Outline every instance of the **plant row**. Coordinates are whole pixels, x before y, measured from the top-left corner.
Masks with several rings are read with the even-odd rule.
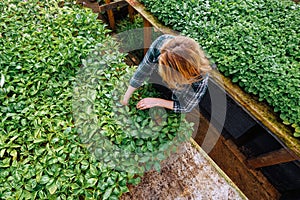
[[[226,76],[229,76],[233,82],[238,83],[246,92],[257,95],[260,101],[265,101],[274,108],[274,111],[280,113],[280,117],[284,124],[291,125],[294,129],[294,136],[300,137],[300,107],[299,105],[300,93],[299,87],[300,83],[300,28],[300,22],[299,18],[300,14],[299,4],[289,1],[272,0],[228,1],[195,0],[191,1],[181,1],[169,0],[167,1],[141,0],[150,12],[157,16],[160,21],[185,35],[195,38],[217,65],[219,70]]]
[[[176,134],[184,129],[189,129],[191,125],[187,123],[179,116],[158,109],[144,112],[135,109],[133,105],[143,96],[155,94],[148,85],[136,93],[129,107],[121,107],[118,103],[122,89],[121,84],[129,81],[127,75],[133,71],[123,63],[124,54],[119,53],[117,43],[109,36],[105,26],[97,20],[97,16],[90,11],[83,9],[72,3],[65,2],[57,4],[55,0],[43,1],[34,0],[30,1],[9,0],[0,2],[0,144],[0,199],[118,199],[123,193],[128,191],[127,185],[139,183],[139,175],[151,168],[160,169],[159,162],[171,153],[170,146],[185,139],[185,135]],[[155,116],[161,116],[164,120],[156,120]],[[147,135],[141,134],[142,129]]]

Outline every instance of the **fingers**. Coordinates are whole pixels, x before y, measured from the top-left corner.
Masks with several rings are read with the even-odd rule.
[[[138,102],[136,107],[141,110],[145,110],[146,109],[151,108],[151,104],[144,99],[142,99],[142,100]]]
[[[137,103],[136,107],[141,110],[148,109],[153,107],[158,106],[158,103],[156,98],[145,98],[141,100]]]
[[[142,100],[138,102],[136,108],[137,106],[137,108],[142,110],[147,109],[147,105],[146,105],[144,100],[142,98]]]
[[[120,100],[120,103],[123,105],[127,106],[129,102],[129,99],[125,97],[122,97],[124,98]]]

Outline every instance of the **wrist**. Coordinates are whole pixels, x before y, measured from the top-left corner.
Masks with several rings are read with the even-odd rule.
[[[124,100],[129,100],[131,96],[133,93],[137,88],[135,88],[131,86],[130,85],[127,89],[127,90],[124,95],[124,97],[123,95]]]
[[[162,107],[173,110],[173,107],[174,101],[162,99],[158,99],[156,107],[157,106]]]

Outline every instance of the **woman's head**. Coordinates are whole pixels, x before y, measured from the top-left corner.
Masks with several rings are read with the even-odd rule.
[[[171,39],[164,44],[161,48],[161,54],[159,58],[159,72],[164,81],[168,84],[170,88],[177,88],[181,85],[188,84],[201,80],[202,76],[211,70],[210,64],[203,51],[200,47],[198,43],[194,40],[190,38],[182,36],[176,36],[175,38]]]

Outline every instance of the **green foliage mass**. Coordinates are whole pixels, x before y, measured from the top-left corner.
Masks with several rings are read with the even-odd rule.
[[[168,111],[162,108],[153,108],[143,111],[136,108],[137,102],[143,98],[150,97],[157,97],[159,94],[152,88],[150,84],[146,84],[133,94],[129,102],[129,106],[121,106],[120,101],[128,87],[129,80],[136,69],[134,67],[130,68],[122,62],[123,54],[117,51],[116,41],[106,41],[105,43],[99,44],[87,59],[83,60],[83,66],[77,75],[73,99],[73,111],[75,119],[75,124],[80,134],[81,141],[86,144],[91,153],[106,166],[122,171],[141,174],[145,171],[154,167],[156,170],[160,170],[160,161],[164,160],[172,151],[176,151],[176,147],[183,142],[188,140],[192,132],[192,124],[187,123],[183,115]]]
[[[129,16],[126,18],[118,21],[116,27],[117,37],[122,43],[121,49],[126,52],[129,52],[139,57],[139,58],[143,58],[144,54],[144,29],[143,18],[138,14],[134,16],[133,22],[130,21]],[[159,36],[163,34],[159,32],[156,32],[154,28],[149,28],[149,30],[151,30],[152,41],[159,37]]]
[[[166,1],[158,0],[141,0],[146,6],[160,21],[185,35],[195,38],[217,64],[219,70],[226,76],[231,77],[232,81],[238,83],[246,92],[254,94],[258,96],[260,101],[266,101],[273,107],[275,112],[279,112],[283,123],[290,125],[295,129],[294,136],[300,137],[300,73],[300,22],[299,18],[300,14],[300,6],[289,0],[250,0],[244,1],[240,0],[218,1],[204,0],[180,1],[170,0]]]
[[[156,139],[148,138],[133,138],[122,130],[132,131],[135,127],[122,129],[119,121],[125,119],[113,117],[115,112],[113,105],[115,97],[111,98],[113,87],[117,80],[125,81],[122,75],[130,71],[122,61],[125,55],[118,53],[117,43],[110,37],[104,25],[97,20],[97,15],[72,3],[57,4],[54,0],[45,1],[33,0],[27,1],[9,0],[0,2],[0,155],[0,199],[118,199],[121,194],[128,191],[127,184],[137,184],[140,179],[136,177],[135,172],[141,174],[144,170],[153,167],[159,171],[159,163],[166,155],[160,153],[142,160],[139,156],[134,162],[124,163],[129,170],[124,171],[122,167],[117,168],[109,162],[111,158],[106,156],[98,157],[99,151],[94,151],[92,147],[101,142],[94,137],[86,138],[99,130],[98,138],[112,145],[106,145],[107,148],[115,146],[119,148],[128,147],[130,152],[159,152],[155,149],[164,150],[166,141],[175,138],[176,133],[169,131],[171,125],[178,127],[172,118],[169,124],[162,124],[165,133],[160,136],[156,134]],[[93,96],[94,100],[93,108],[90,114],[89,124],[95,125],[92,120],[96,111],[97,122],[96,127],[82,126],[80,119],[84,116],[84,112],[78,113],[82,107],[76,107],[78,90],[83,83],[92,84],[94,74],[88,74],[89,70],[94,72],[95,68],[86,68],[92,57],[91,53],[99,58],[92,63],[98,66],[96,77],[98,84]],[[150,114],[130,108],[131,115],[140,117],[131,119],[136,126],[142,126],[145,120],[150,123]],[[118,112],[128,112],[129,107],[120,107]],[[84,75],[79,72],[85,72],[90,79],[86,80]],[[140,171],[130,170],[138,165]],[[150,160],[149,164],[141,168],[147,161],[146,159]],[[110,43],[109,48],[100,44]],[[187,123],[183,128],[191,128]],[[87,106],[85,112],[91,111]],[[80,99],[85,106],[84,99]],[[144,91],[148,96],[146,87]]]

